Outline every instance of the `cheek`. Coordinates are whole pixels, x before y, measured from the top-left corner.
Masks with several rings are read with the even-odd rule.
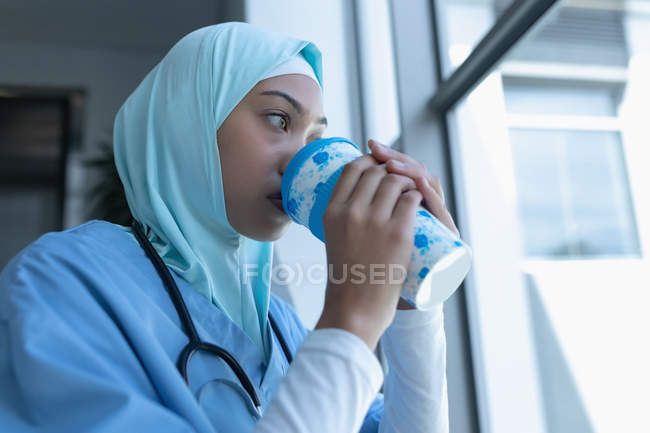
[[[234,151],[224,149],[224,151],[221,156],[222,170],[222,175],[226,197],[229,207],[250,207],[251,203],[246,203],[252,199],[256,199],[269,189],[268,181],[272,172],[272,162],[271,155],[265,153],[260,149],[249,145],[250,143],[240,142],[241,146]]]
[[[236,201],[240,203],[242,199],[259,197],[261,193],[268,192],[272,182],[278,182],[273,173],[279,169],[282,143],[278,143],[278,135],[272,133],[260,119],[254,115],[242,114],[228,119],[220,129],[217,135],[226,195],[231,202]]]
[[[247,171],[255,169],[259,164],[261,159],[265,159],[264,153],[268,147],[268,133],[261,128],[259,124],[252,119],[246,123],[243,118],[239,121],[236,128],[232,128],[224,129],[223,134],[218,134],[219,144],[219,148],[222,164],[228,164],[228,168],[241,171]]]
[[[219,153],[221,168],[223,174],[225,187],[233,187],[240,185],[245,173],[250,171],[255,161],[253,149],[255,145],[251,143],[251,134],[247,132],[242,127],[234,131],[227,129],[221,130],[217,136]]]

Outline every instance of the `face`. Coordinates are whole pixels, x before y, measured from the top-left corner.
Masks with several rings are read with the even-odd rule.
[[[321,138],[328,123],[323,115],[322,99],[319,87],[311,78],[303,75],[293,74],[274,77],[259,82],[233,110],[217,132],[217,140],[220,157],[227,215],[231,226],[242,235],[260,241],[272,241],[280,238],[290,223],[290,219],[281,208],[281,182],[284,171],[291,157],[308,142]]]

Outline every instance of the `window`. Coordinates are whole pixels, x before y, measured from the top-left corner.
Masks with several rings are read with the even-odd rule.
[[[640,249],[629,186],[617,109],[622,92],[620,86],[604,85],[588,85],[572,82],[553,81],[527,83],[514,79],[504,79],[504,92],[510,141],[512,146],[519,215],[522,224],[525,255],[532,257],[555,257],[562,258],[639,255]]]
[[[447,127],[461,233],[474,249],[474,267],[466,282],[466,296],[480,431],[558,433],[628,431],[650,431],[642,400],[650,383],[650,351],[645,343],[650,337],[650,318],[644,311],[650,303],[650,187],[647,103],[650,98],[650,1],[586,0],[515,0],[505,12],[499,2],[475,0],[435,0],[433,4],[442,34],[438,39],[439,58],[449,64],[430,103]]]

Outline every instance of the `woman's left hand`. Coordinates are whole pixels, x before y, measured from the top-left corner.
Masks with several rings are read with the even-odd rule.
[[[387,172],[403,175],[412,178],[415,182],[417,188],[423,196],[425,208],[431,213],[457,236],[459,236],[459,232],[451,216],[446,207],[445,202],[444,193],[438,178],[428,172],[424,165],[407,155],[402,153],[371,139],[368,143],[372,156],[380,163],[385,163]],[[397,309],[415,309],[406,300],[400,299]]]

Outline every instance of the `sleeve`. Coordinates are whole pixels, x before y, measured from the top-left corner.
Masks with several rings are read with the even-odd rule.
[[[33,254],[34,246],[29,254],[25,253],[10,263],[0,275],[0,401],[0,430],[15,432],[57,432],[90,431],[99,433],[121,431],[151,431],[182,432],[213,431],[209,424],[184,419],[163,404],[126,339],[91,287],[90,277],[81,269],[65,263],[62,257],[39,253]]]
[[[448,433],[449,429],[446,372],[446,343],[444,329],[443,306],[440,304],[431,311],[409,310],[398,310],[392,323],[382,337],[382,346],[389,365],[389,369],[384,385],[385,406],[379,429],[380,433],[404,432],[415,433]]]
[[[298,432],[321,433],[332,432],[357,432],[361,428],[369,408],[376,397],[383,379],[381,366],[374,354],[360,338],[345,330],[330,328],[312,331],[305,339],[297,352],[293,362],[262,418],[256,425],[255,433]]]
[[[291,350],[295,353],[298,348],[305,339],[312,331],[304,327],[300,319],[291,305],[277,297],[273,296],[271,302],[275,302],[279,304],[277,310],[281,316],[279,316],[286,328],[289,338],[287,339]],[[376,395],[364,417],[359,433],[377,433],[384,408],[384,396],[379,391]],[[361,362],[367,362],[367,365],[363,365],[363,369],[372,369],[377,360],[373,354],[373,358],[362,357]],[[330,341],[325,342],[325,346],[327,347],[336,342],[336,337]],[[355,338],[364,345],[362,347],[369,351],[361,339]],[[294,357],[294,364],[298,359]],[[288,379],[289,375],[286,376],[284,380]],[[345,331],[339,330],[339,331],[348,333]],[[357,337],[349,333],[353,337]],[[360,351],[365,353],[365,350]],[[362,360],[365,358],[367,361]]]

